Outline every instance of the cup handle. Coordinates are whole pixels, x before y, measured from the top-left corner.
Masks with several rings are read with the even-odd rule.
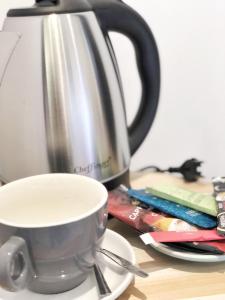
[[[27,284],[28,280],[32,279],[34,273],[33,270],[26,243],[24,239],[16,236],[12,236],[9,240],[0,247],[0,285],[4,288],[8,290],[14,292],[23,289]]]

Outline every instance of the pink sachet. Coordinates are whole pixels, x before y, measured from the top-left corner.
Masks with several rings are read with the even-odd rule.
[[[213,230],[201,230],[190,232],[165,231],[159,232],[149,232],[141,235],[140,237],[146,245],[151,244],[155,242],[185,242],[204,241],[208,241],[225,240],[225,237],[223,236],[218,235],[216,229],[211,229]]]

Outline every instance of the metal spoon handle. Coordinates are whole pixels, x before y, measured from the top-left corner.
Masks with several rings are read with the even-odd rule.
[[[97,264],[94,264],[94,269],[95,275],[99,290],[100,298],[102,298],[111,294],[111,291],[107,283],[101,270]]]
[[[108,250],[101,248],[100,247],[97,251],[105,255],[113,261],[122,267],[126,269],[130,272],[138,276],[143,277],[143,278],[148,277],[148,273],[145,272],[131,263],[131,262],[120,256]]]

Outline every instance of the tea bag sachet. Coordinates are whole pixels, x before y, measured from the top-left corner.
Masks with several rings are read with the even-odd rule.
[[[129,189],[127,191],[128,195],[137,199],[144,203],[154,207],[159,210],[170,215],[174,216],[187,222],[198,226],[207,229],[216,227],[217,223],[217,222],[216,218],[207,214],[197,211],[185,206],[178,204],[174,202],[163,199],[159,197],[154,196],[147,192],[149,189],[145,190],[141,190]]]
[[[183,189],[176,186],[170,185],[157,185],[155,186],[149,187],[145,190],[149,192],[153,195],[167,200],[168,200],[191,208],[196,210],[213,216],[217,216],[217,210],[215,198],[212,195],[195,192]]]
[[[142,205],[138,201],[131,197],[126,193],[118,189],[109,192],[108,203],[108,212],[115,217],[125,223],[142,232],[155,231],[194,231],[198,229],[185,221],[163,214],[159,212],[153,211],[152,207],[147,208],[139,206]]]
[[[141,232],[158,231],[170,231],[183,232],[187,231],[192,232],[199,230],[198,228],[180,219],[175,218],[157,210],[153,209],[153,207],[144,204],[135,198],[131,197],[127,194],[128,189],[122,189],[118,188],[114,190],[109,192],[108,205],[108,209],[109,213],[121,221],[131,226],[137,230]],[[219,247],[216,247],[216,241],[214,241],[213,245],[208,245],[207,242],[184,242],[186,243],[179,242],[179,248],[185,249],[187,251],[193,251],[197,253],[207,253],[222,254],[225,249],[225,245],[224,240],[220,242]],[[215,218],[207,215],[215,223]],[[203,214],[198,212],[197,212],[197,214]]]

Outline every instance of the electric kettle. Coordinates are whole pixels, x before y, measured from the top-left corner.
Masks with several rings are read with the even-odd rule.
[[[148,26],[139,14],[120,0],[37,0],[33,7],[9,10],[0,37],[0,178],[5,182],[37,174],[56,172],[75,173],[92,177],[104,183],[109,190],[122,183],[129,184],[129,175],[130,157],[142,143],[152,124],[157,108],[160,86],[160,71],[158,51],[154,38]],[[129,128],[127,126],[124,99],[119,70],[111,42],[108,35],[109,31],[119,32],[127,36],[132,42],[135,48],[139,73],[142,84],[142,96],[137,114]]]

